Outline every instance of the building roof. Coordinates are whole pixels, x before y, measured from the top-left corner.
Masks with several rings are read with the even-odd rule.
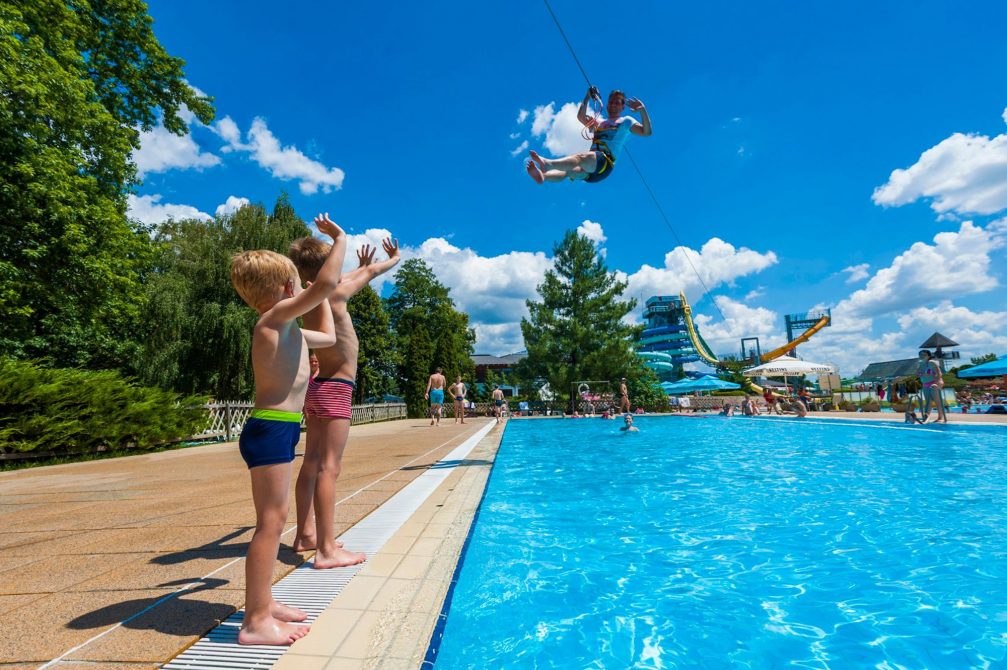
[[[958,346],[958,343],[937,332],[936,332],[922,344],[920,346],[921,349],[948,347]]]
[[[870,363],[856,379],[863,381],[878,381],[916,375],[919,362],[918,358],[905,359],[893,361]]]
[[[475,354],[470,357],[475,366],[511,366],[516,364],[520,361],[527,357],[527,353],[521,352],[519,353],[514,353],[499,357],[485,354]]]

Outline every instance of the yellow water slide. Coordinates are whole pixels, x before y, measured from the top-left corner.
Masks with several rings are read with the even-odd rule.
[[[775,359],[788,353],[801,344],[805,342],[823,328],[829,325],[831,317],[827,314],[821,317],[814,325],[792,341],[787,343],[782,346],[761,355],[761,361],[764,363]]]
[[[712,365],[716,366],[720,365],[720,361],[701,337],[695,327],[692,317],[692,310],[686,299],[684,293],[680,292],[680,298],[683,310],[686,325],[690,340],[697,353],[703,360]]]
[[[719,366],[722,364],[699,333],[694,324],[692,317],[692,310],[685,297],[684,293],[680,292],[680,298],[689,337],[696,352],[704,361],[714,366]],[[826,314],[821,317],[813,326],[796,338],[782,346],[761,355],[761,362],[764,363],[775,359],[788,353],[808,340],[819,331],[830,324],[830,316]],[[752,383],[752,389],[762,394],[762,388]]]

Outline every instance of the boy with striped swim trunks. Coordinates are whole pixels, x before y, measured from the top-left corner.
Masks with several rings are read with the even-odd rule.
[[[249,469],[257,526],[249,545],[245,567],[246,583],[244,619],[238,637],[239,644],[262,645],[288,645],[307,634],[309,627],[297,624],[308,616],[302,611],[274,601],[271,591],[273,570],[289,508],[289,487],[296,444],[300,439],[301,412],[305,390],[309,380],[308,347],[327,347],[337,341],[332,317],[318,319],[312,327],[301,329],[296,319],[316,308],[339,283],[346,243],[343,231],[326,216],[314,219],[319,231],[330,236],[334,241],[320,268],[314,284],[302,291],[296,269],[289,259],[272,251],[245,251],[232,257],[230,272],[232,283],[243,300],[260,314],[252,336],[252,360],[255,383],[255,406],[240,435],[239,450]]]
[[[333,318],[336,337],[335,345],[315,350],[319,364],[318,375],[309,381],[305,401],[307,432],[304,460],[296,482],[297,531],[293,546],[295,551],[316,550],[312,567],[319,569],[350,566],[363,562],[367,558],[363,553],[347,551],[335,538],[335,488],[348,438],[359,350],[359,341],[346,305],[349,299],[375,278],[395,266],[400,259],[397,241],[388,238],[381,243],[389,258],[380,262],[373,262],[376,249],[366,244],[357,253],[360,267],[346,274],[324,302],[304,317],[305,326],[310,327],[326,318]],[[313,282],[329,251],[326,245],[316,238],[308,237],[296,241],[291,245],[289,254],[302,280]]]

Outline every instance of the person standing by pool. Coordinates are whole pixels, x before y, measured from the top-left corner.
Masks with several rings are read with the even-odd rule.
[[[626,378],[622,378],[620,385],[620,413],[631,412],[631,403],[628,394],[628,390],[626,382]]]
[[[919,355],[918,375],[921,382],[924,401],[924,406],[922,412],[922,419],[919,423],[924,423],[929,420],[931,402],[935,402],[938,413],[938,420],[947,423],[947,418],[942,397],[943,385],[943,379],[940,367],[933,359],[929,350],[920,350]]]
[[[767,414],[772,414],[775,409],[777,414],[782,414],[782,410],[779,405],[776,398],[771,389],[767,386],[764,391],[763,396],[767,406]]]
[[[297,525],[293,548],[298,552],[316,550],[312,566],[318,569],[345,567],[363,562],[367,557],[362,553],[345,550],[335,537],[336,483],[341,471],[341,461],[347,445],[352,415],[352,399],[357,372],[359,341],[347,305],[349,300],[373,280],[396,265],[400,259],[398,243],[389,238],[382,242],[388,259],[374,263],[375,246],[365,245],[357,252],[360,267],[343,275],[341,281],[325,302],[304,317],[304,324],[311,329],[322,320],[326,311],[332,314],[337,340],[333,346],[315,349],[319,371],[308,384],[304,405],[307,427],[304,456],[295,487]],[[288,254],[298,271],[300,280],[309,284],[315,280],[328,252],[328,244],[309,236],[292,242]]]
[[[455,423],[460,423],[464,424],[465,412],[465,400],[467,393],[467,386],[463,383],[461,375],[457,375],[455,383],[449,387],[448,392],[454,399],[454,405]]]
[[[318,230],[332,238],[333,242],[314,283],[302,290],[297,270],[289,258],[269,250],[244,251],[231,258],[230,279],[241,299],[259,314],[253,330],[251,354],[255,386],[255,406],[240,435],[239,450],[249,470],[255,517],[255,530],[248,545],[245,567],[245,613],[237,638],[240,645],[290,645],[307,634],[309,627],[294,625],[308,618],[306,613],[278,602],[270,591],[281,537],[289,509],[289,491],[296,445],[300,440],[301,412],[309,379],[308,348],[329,347],[337,341],[331,313],[322,314],[318,330],[301,329],[297,319],[322,304],[339,283],[346,241],[344,232],[325,215],[314,219]]]
[[[425,398],[429,400],[431,412],[431,425],[439,425],[444,398],[444,388],[446,383],[446,379],[442,373],[442,368],[438,367],[435,371],[428,379],[428,385]]]
[[[503,392],[498,385],[494,385],[494,390],[492,394],[492,398],[494,405],[493,412],[498,424],[501,420],[504,402],[504,396]]]

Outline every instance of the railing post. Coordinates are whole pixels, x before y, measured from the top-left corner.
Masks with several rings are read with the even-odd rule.
[[[225,400],[224,405],[225,429],[226,441],[230,442],[232,439],[232,419],[230,402]]]

